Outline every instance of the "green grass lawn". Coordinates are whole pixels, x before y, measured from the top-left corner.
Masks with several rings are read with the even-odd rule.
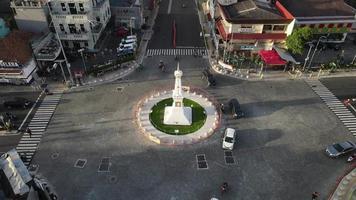
[[[169,98],[163,100],[159,102],[152,108],[152,112],[150,114],[150,120],[154,127],[163,132],[173,135],[183,135],[194,132],[201,128],[204,124],[206,120],[206,116],[204,108],[197,103],[189,99],[184,98],[183,101],[184,106],[193,108],[192,109],[192,124],[188,126],[189,125],[167,125],[163,124],[164,116],[164,110],[166,106],[171,106],[173,102],[173,98]],[[176,134],[175,130],[179,130],[178,134],[177,132]]]

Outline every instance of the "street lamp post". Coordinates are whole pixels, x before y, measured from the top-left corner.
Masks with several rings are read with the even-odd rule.
[[[130,28],[130,35],[134,35],[132,33],[133,22],[135,19],[135,17],[131,17],[129,22]]]
[[[313,46],[312,42],[308,42],[307,44],[309,44],[309,49],[307,55],[305,59],[305,61],[303,65],[303,70],[304,72],[307,63],[309,59],[309,56],[311,52],[311,48],[312,49],[314,45]]]
[[[54,29],[57,39],[59,42],[61,49],[62,52],[64,57],[68,72],[69,72],[71,84],[74,84],[74,82],[71,71],[70,67],[70,63],[69,63],[65,53],[64,50],[62,43],[58,34],[56,30],[56,28],[54,28]],[[47,7],[49,11],[49,13],[53,24],[53,18],[51,10],[49,6],[50,1],[47,2]]]
[[[85,72],[86,74],[87,70],[87,69],[83,54],[84,49],[82,48],[77,51],[81,54],[81,56],[82,60]]]
[[[308,69],[310,69],[313,59],[318,48],[318,46],[321,40],[324,40],[328,38],[325,36],[320,36],[316,45],[310,61],[308,67]]]

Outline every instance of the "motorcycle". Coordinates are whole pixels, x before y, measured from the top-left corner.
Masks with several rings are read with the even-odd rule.
[[[160,60],[159,69],[163,72],[165,72],[165,66],[163,62],[161,61]]]
[[[355,160],[356,158],[356,153],[354,153],[354,154],[349,157],[348,156],[347,162],[351,162]]]

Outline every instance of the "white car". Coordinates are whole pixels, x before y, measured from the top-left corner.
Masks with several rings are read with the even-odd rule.
[[[121,46],[117,48],[117,53],[121,53],[121,52],[130,50],[135,51],[136,49],[136,47],[132,44],[128,44],[124,45],[119,45]]]
[[[130,36],[126,36],[126,40],[132,39],[137,40],[137,39],[136,35],[128,35]]]
[[[236,130],[232,128],[227,128],[225,131],[222,143],[222,148],[228,150],[233,150],[235,141],[236,139]]]

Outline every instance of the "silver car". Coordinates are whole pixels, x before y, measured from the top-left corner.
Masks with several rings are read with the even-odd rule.
[[[356,144],[354,142],[348,141],[343,142],[337,143],[327,146],[326,151],[327,155],[331,157],[337,157],[346,154],[355,150],[356,150]]]

